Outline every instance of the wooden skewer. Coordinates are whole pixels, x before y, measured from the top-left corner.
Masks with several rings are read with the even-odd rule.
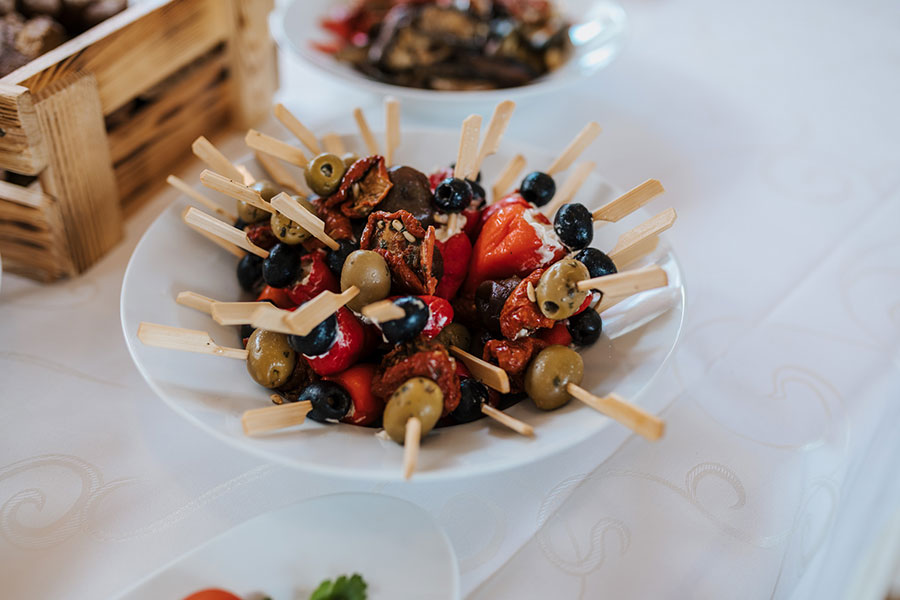
[[[271,203],[274,208],[287,217],[298,224],[326,245],[333,250],[337,250],[339,246],[338,242],[325,233],[324,227],[324,222],[284,192],[282,192],[272,198]]]
[[[589,279],[578,282],[577,288],[582,291],[597,289],[603,291],[604,295],[619,296],[631,295],[639,292],[666,286],[668,282],[667,273],[657,265],[650,265],[645,268],[622,272]]]
[[[508,375],[506,371],[497,366],[487,362],[455,346],[450,346],[450,352],[462,361],[474,377],[489,387],[503,393],[509,393],[510,389],[510,385]]]
[[[325,134],[322,138],[322,143],[326,152],[327,152],[341,156],[347,151],[340,136],[333,132]]]
[[[227,326],[236,325],[251,324],[253,317],[259,307],[265,304],[279,310],[268,302],[220,302],[214,301],[210,306],[209,313],[218,324]]]
[[[233,223],[237,220],[236,215],[232,214],[179,178],[173,175],[169,175],[166,180],[168,184],[175,188],[204,207],[214,212],[224,219]]]
[[[369,304],[362,308],[361,313],[364,316],[376,322],[382,323],[388,321],[399,319],[405,317],[405,311],[388,299],[386,299]]]
[[[403,466],[403,473],[404,479],[410,479],[416,467],[421,437],[421,421],[416,417],[411,417],[407,422],[405,432]]]
[[[245,143],[252,149],[269,154],[284,161],[302,168],[306,168],[308,161],[302,150],[287,143],[253,129],[250,129],[245,137]]]
[[[636,243],[631,245],[626,249],[617,253],[615,262],[617,269],[624,268],[656,250],[661,239],[656,235],[653,235],[643,239]]]
[[[618,262],[618,258],[631,248],[649,237],[657,235],[671,227],[674,223],[677,217],[674,208],[669,208],[620,236],[615,246],[608,254],[614,262]]]
[[[665,191],[661,183],[654,179],[649,179],[628,191],[622,195],[596,210],[592,214],[594,221],[616,222],[648,203],[652,199]]]
[[[220,346],[214,343],[208,332],[167,326],[145,322],[141,322],[137,334],[138,339],[149,346],[220,356],[242,360],[246,360],[248,354],[247,350]]]
[[[245,165],[240,164],[235,166],[242,176],[241,181],[245,186],[251,186],[255,183],[256,179]]]
[[[472,169],[472,172],[476,177],[486,157],[495,153],[499,150],[500,141],[508,125],[516,106],[514,102],[510,100],[506,100],[496,106],[486,131],[485,136]]]
[[[299,425],[305,422],[307,414],[313,409],[310,401],[302,401],[248,410],[243,413],[241,420],[243,430],[246,435],[255,435]]]
[[[375,155],[379,154],[378,146],[373,134],[369,127],[361,108],[355,108],[353,111],[353,115],[368,152],[369,155]]]
[[[480,131],[482,119],[481,115],[471,115],[463,121],[460,136],[460,140],[457,158],[453,176],[459,178],[474,178],[472,171],[474,165],[477,158],[478,145],[480,137]]]
[[[243,184],[219,174],[209,170],[205,170],[201,173],[200,180],[203,185],[209,188],[229,196],[236,200],[244,202],[267,212],[271,213],[276,212],[268,203],[264,201],[258,192]]]
[[[302,143],[307,147],[314,156],[322,153],[322,149],[314,133],[300,122],[283,104],[279,103],[274,106],[273,111],[275,117]]]
[[[315,327],[359,294],[359,287],[351,286],[340,294],[336,294],[330,291],[324,291],[285,317],[285,323],[298,335],[304,336],[309,334]]]
[[[191,291],[181,291],[176,297],[176,303],[197,310],[206,314],[211,315],[211,308],[215,300]]]
[[[192,150],[195,156],[198,158],[213,171],[222,174],[235,180],[242,180],[242,175],[231,161],[222,153],[204,136],[199,136],[192,144]]]
[[[391,97],[385,98],[385,122],[386,124],[385,137],[386,150],[385,155],[386,166],[391,167],[394,163],[395,152],[400,143],[400,105],[398,99]]]
[[[636,433],[651,441],[661,439],[665,429],[665,423],[657,417],[627,402],[615,393],[602,397],[595,396],[583,388],[572,383],[568,383],[566,388],[570,395],[605,415],[627,427]]]
[[[506,194],[527,164],[525,158],[522,154],[518,154],[509,161],[492,187],[492,201],[496,201]]]
[[[248,237],[245,232],[196,209],[190,206],[182,216],[185,222],[225,241],[235,245],[262,258],[268,258],[268,251],[255,245]]]
[[[534,428],[530,425],[503,412],[487,404],[482,404],[482,413],[518,433],[524,436],[534,437]]]
[[[596,163],[592,161],[588,161],[579,164],[567,178],[560,187],[552,199],[542,210],[546,216],[552,218],[559,208],[572,200],[587,178],[596,167]]]
[[[255,151],[254,156],[267,174],[277,185],[294,193],[305,197],[309,195],[309,191],[307,187],[288,170],[282,162],[265,153]]]
[[[235,256],[242,259],[245,256],[246,252],[237,246],[217,236],[210,233],[204,229],[186,221],[186,216],[191,206],[182,210],[182,219],[186,225],[209,240]]]
[[[586,125],[560,155],[550,166],[545,172],[551,176],[568,168],[587,147],[594,141],[601,131],[601,127],[595,122],[591,122]]]

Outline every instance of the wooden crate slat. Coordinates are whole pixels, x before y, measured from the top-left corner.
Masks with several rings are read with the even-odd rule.
[[[114,174],[111,166],[104,122],[95,78],[89,74],[70,75],[45,89],[35,99],[35,106],[47,146],[48,166],[41,174],[41,184],[45,193],[53,197],[59,202],[69,249],[75,266],[79,272],[85,269],[122,238],[122,218]]]
[[[233,114],[237,127],[247,128],[266,117],[271,109],[274,92],[278,87],[276,50],[268,31],[268,15],[274,8],[274,0],[232,0],[234,29],[230,44],[234,101]]]
[[[39,126],[31,95],[27,87],[5,84],[0,84],[0,168],[11,170],[25,175],[36,175],[46,166],[46,157]]]
[[[90,72],[96,77],[103,114],[109,114],[129,101],[142,91],[157,83],[211,49],[229,36],[232,28],[227,7],[221,0],[173,0],[161,6],[155,1],[148,6],[136,5],[33,61],[3,78],[0,82],[23,85],[35,94],[70,74],[81,71]]]

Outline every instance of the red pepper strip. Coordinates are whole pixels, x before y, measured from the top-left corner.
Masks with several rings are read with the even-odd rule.
[[[265,286],[255,301],[271,301],[276,307],[284,309],[291,309],[296,307],[296,304],[291,301],[286,289],[282,288],[276,288],[269,286]]]
[[[251,242],[264,249],[268,250],[275,246],[279,241],[272,231],[269,219],[245,226],[244,230]]]
[[[500,330],[504,337],[513,340],[532,334],[536,329],[553,327],[557,322],[543,315],[536,304],[528,298],[527,291],[528,283],[537,286],[544,269],[536,269],[519,283],[504,303],[500,316]]]
[[[434,228],[430,226],[425,230],[417,219],[404,209],[391,213],[379,211],[371,213],[360,240],[360,248],[374,251],[384,257],[391,273],[393,283],[397,291],[429,295],[433,294],[438,284],[437,278],[433,276],[432,271],[436,238]],[[396,230],[393,221],[399,220],[402,226],[402,233]],[[414,241],[409,241],[405,234],[410,234]]]
[[[466,233],[460,233],[451,237],[445,242],[437,241],[436,243],[443,259],[443,273],[434,294],[448,300],[454,297],[465,279],[472,253],[472,245]]]
[[[380,156],[369,156],[358,160],[351,165],[344,175],[340,186],[336,192],[324,200],[325,207],[332,208],[339,207],[341,212],[347,217],[356,218],[362,218],[368,216],[377,204],[383,200],[393,186],[386,169],[384,157]]]
[[[337,311],[337,333],[335,341],[329,350],[323,354],[313,357],[305,356],[314,372],[321,376],[333,375],[347,369],[359,360],[365,348],[365,333],[362,325],[354,314],[344,306]]]
[[[476,209],[466,209],[461,212],[462,216],[467,220],[462,230],[471,240],[476,239],[481,227],[481,218],[483,211],[480,207]]]
[[[555,325],[549,329],[541,329],[535,333],[536,337],[546,342],[550,345],[556,345],[569,346],[572,342],[572,338],[565,321],[557,321]]]
[[[449,167],[443,167],[429,175],[429,184],[431,188],[431,192],[434,193],[439,184],[445,180],[445,179],[453,177],[454,169]]]
[[[585,300],[581,306],[572,316],[576,315],[587,309],[593,303],[595,299],[602,297],[602,293],[592,291],[588,293],[588,294]]]
[[[400,345],[386,355],[373,380],[372,391],[376,396],[385,400],[404,382],[410,378],[419,376],[428,378],[436,382],[444,396],[443,416],[447,415],[458,406],[460,398],[460,390],[456,367],[457,362],[450,357],[446,349],[440,344],[422,337],[408,344]]]
[[[532,337],[526,337],[516,341],[504,340],[491,340],[486,343],[483,352],[483,360],[496,364],[506,371],[510,377],[512,392],[521,391],[525,373],[532,357],[548,345],[545,341]]]
[[[324,232],[335,240],[354,239],[351,220],[347,217],[338,210],[325,206],[325,200],[321,198],[313,198],[311,201],[316,208],[318,216],[325,223]],[[322,248],[324,245],[316,239],[312,237]]]
[[[555,235],[546,217],[540,212],[514,200],[496,208],[492,204],[484,213],[490,213],[474,246],[469,273],[463,289],[466,296],[472,296],[479,283],[488,279],[502,279],[514,276],[525,276],[538,268],[545,267],[565,256],[566,250],[563,245],[555,240]],[[540,235],[536,229],[541,229]]]
[[[325,378],[330,381],[334,381],[342,385],[351,397],[352,405],[347,415],[342,418],[341,422],[364,426],[371,425],[381,418],[384,408],[384,402],[373,394],[371,388],[377,366],[369,363],[359,363],[339,373]]]
[[[301,278],[286,290],[293,304],[299,305],[310,300],[323,291],[340,292],[340,284],[325,262],[325,254],[320,250],[301,256]]]

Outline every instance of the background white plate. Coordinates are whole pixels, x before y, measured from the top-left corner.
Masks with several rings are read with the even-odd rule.
[[[570,35],[574,48],[573,53],[565,65],[525,86],[485,91],[441,91],[402,87],[379,82],[364,76],[351,67],[314,48],[312,42],[327,42],[332,40],[331,34],[320,26],[320,21],[336,6],[351,4],[351,0],[292,0],[283,4],[272,14],[270,25],[274,38],[281,47],[292,52],[330,76],[353,85],[356,90],[362,88],[384,95],[388,94],[400,97],[407,101],[494,104],[506,99],[520,100],[525,97],[560,89],[593,74],[609,64],[618,54],[624,43],[626,28],[626,16],[621,6],[615,2],[602,0],[556,0],[562,12],[568,15],[573,25]]]
[[[271,597],[275,600],[306,599],[322,580],[359,572],[366,581],[370,600],[453,600],[459,597],[458,565],[447,537],[427,512],[411,503],[385,495],[354,493],[329,495],[311,499],[254,518],[213,539],[156,572],[120,596],[118,600],[180,600],[192,592],[212,587],[225,589],[243,598]]]
[[[341,424],[329,426],[308,421],[301,427],[253,438],[243,435],[239,417],[247,409],[270,405],[269,391],[254,383],[242,363],[237,360],[143,346],[135,336],[141,321],[209,331],[217,344],[240,347],[239,328],[219,326],[205,314],[177,305],[173,300],[180,291],[189,290],[223,301],[245,299],[235,278],[236,259],[185,226],[179,216],[185,204],[176,201],[149,228],[135,250],[124,276],[121,300],[121,319],[128,347],[138,368],[154,391],[179,414],[226,441],[262,457],[306,471],[363,480],[401,480],[402,446],[374,437],[377,430]],[[582,353],[586,364],[583,386],[600,394],[615,391],[638,404],[676,345],[683,319],[683,288],[678,263],[664,241],[647,262],[658,262],[669,272],[669,288],[642,294],[604,313],[604,338]],[[416,480],[462,477],[508,469],[534,461],[574,445],[612,424],[606,417],[575,401],[553,412],[542,412],[527,400],[509,409],[509,413],[536,426],[536,438],[524,438],[486,420],[433,430],[422,443]],[[455,160],[459,132],[454,130],[405,130],[396,161],[427,171]],[[530,169],[546,168],[554,157],[548,151],[516,144],[507,139],[499,153],[486,159],[483,168],[484,181],[489,184],[515,152],[525,154]],[[649,214],[641,211],[618,223],[597,227],[593,245],[606,251],[613,247],[618,235],[643,221]],[[599,177],[592,174],[575,199],[592,208],[615,198],[616,191]],[[361,153],[362,145],[356,136],[343,136],[347,147]]]

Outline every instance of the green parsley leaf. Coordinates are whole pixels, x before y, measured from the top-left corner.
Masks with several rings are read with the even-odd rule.
[[[348,578],[345,574],[332,581],[327,579],[321,583],[309,598],[309,600],[366,600],[367,597],[366,590],[368,586],[360,574],[354,574]]]

